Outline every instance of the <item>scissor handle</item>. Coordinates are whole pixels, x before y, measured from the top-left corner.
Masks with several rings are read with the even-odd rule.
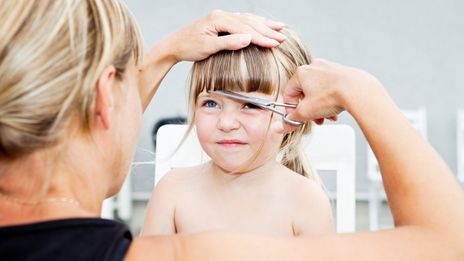
[[[285,113],[282,117],[283,121],[288,124],[294,126],[302,126],[306,124],[306,122],[302,122],[291,120],[287,118],[288,114],[289,113]]]

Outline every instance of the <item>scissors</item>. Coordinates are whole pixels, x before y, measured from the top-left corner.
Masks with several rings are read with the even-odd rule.
[[[237,100],[247,102],[257,106],[264,109],[268,110],[281,116],[284,122],[290,125],[297,126],[301,126],[307,123],[305,122],[300,122],[291,120],[287,118],[288,113],[282,112],[274,108],[274,106],[290,108],[295,108],[298,106],[295,104],[290,104],[271,101],[259,98],[251,97],[239,94],[234,92],[228,91],[211,91],[210,93],[219,95],[223,96]]]

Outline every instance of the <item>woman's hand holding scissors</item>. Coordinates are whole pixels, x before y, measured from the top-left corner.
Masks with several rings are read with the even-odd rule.
[[[288,118],[295,121],[307,121],[312,120],[318,124],[322,124],[324,119],[337,120],[338,115],[345,110],[349,110],[351,101],[350,95],[364,95],[369,92],[371,96],[373,90],[365,91],[368,88],[372,89],[377,86],[383,89],[381,85],[376,78],[364,71],[354,68],[334,63],[320,59],[314,59],[311,65],[301,66],[290,80],[284,94],[284,103],[298,104],[297,109],[287,108]],[[294,131],[295,127],[284,123],[284,128],[285,132]]]

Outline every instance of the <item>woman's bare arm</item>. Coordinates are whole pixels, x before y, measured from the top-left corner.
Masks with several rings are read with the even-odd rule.
[[[289,117],[297,119],[307,119],[326,118],[345,110],[353,116],[361,128],[378,159],[387,194],[392,210],[396,226],[415,225],[433,228],[436,224],[441,231],[454,232],[457,227],[453,229],[444,229],[449,225],[463,227],[464,218],[463,193],[453,174],[432,147],[423,139],[402,114],[380,83],[372,76],[360,70],[320,60],[316,60],[311,66],[302,67],[292,81],[288,90],[287,97],[289,101],[298,99],[303,93],[303,88],[308,88],[305,93],[306,97],[302,100],[298,110]]]
[[[406,260],[463,260],[456,251],[456,246],[449,244],[452,239],[440,237],[435,233],[415,227],[402,227],[394,230],[345,234],[335,234],[324,236],[302,237],[293,238],[267,237],[255,235],[236,234],[225,232],[215,232],[187,235],[144,237],[135,239],[126,258],[128,260],[172,260],[193,261],[216,260],[232,261],[239,260],[247,261],[264,260],[274,261],[287,260]]]

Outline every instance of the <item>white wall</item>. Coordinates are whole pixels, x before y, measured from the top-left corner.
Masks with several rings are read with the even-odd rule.
[[[186,0],[177,2],[165,0],[150,1],[146,0],[127,0],[127,4],[133,11],[140,24],[147,49],[160,39],[184,24],[206,14],[211,10],[216,9],[238,12],[252,12],[282,21],[297,31],[315,57],[321,57],[365,69],[379,78],[401,108],[410,109],[425,106],[428,111],[428,126],[429,140],[455,172],[456,168],[456,126],[455,118],[457,106],[464,106],[464,1],[454,0],[383,0],[318,0],[254,1],[234,0],[202,1]],[[186,114],[185,97],[186,79],[191,63],[183,63],[177,65],[165,79],[152,103],[145,114],[139,142],[139,148],[135,160],[149,160],[154,156],[144,150],[153,151],[151,131],[155,122],[163,117],[182,115]],[[359,191],[367,191],[367,181],[365,171],[365,141],[357,127],[357,185]],[[148,191],[153,187],[152,167],[138,167],[133,176],[136,191]],[[344,114],[339,121],[355,126],[350,117]]]

